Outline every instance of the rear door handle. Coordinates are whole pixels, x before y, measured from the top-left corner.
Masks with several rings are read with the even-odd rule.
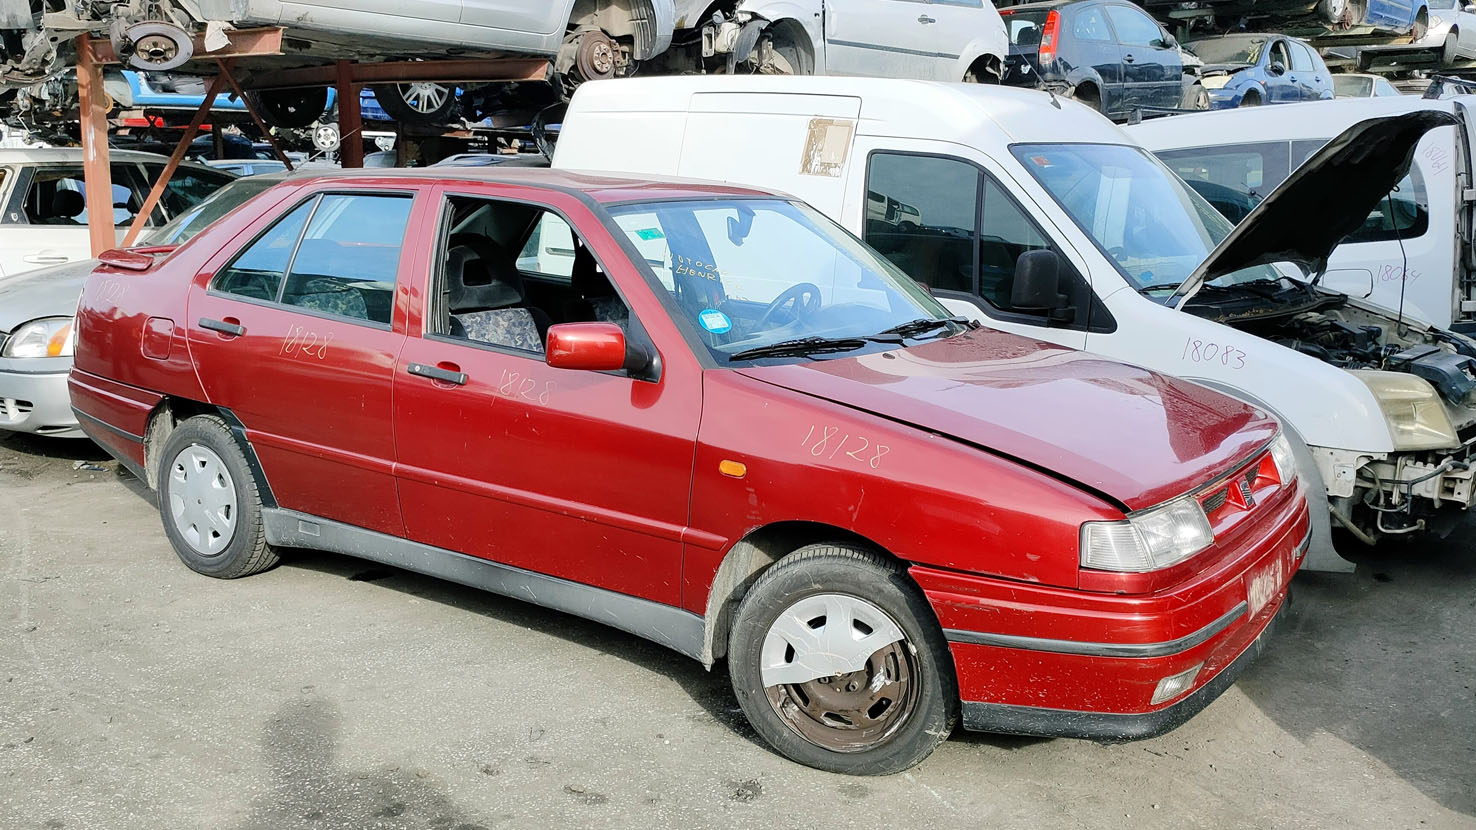
[[[937,21],[935,19],[924,14],[925,15],[920,15],[917,19],[919,23],[926,25],[935,23]]]
[[[466,384],[469,378],[467,374],[455,369],[446,369],[419,363],[410,363],[407,368],[408,373],[419,376],[460,386]]]
[[[232,322],[207,318],[200,318],[199,323],[200,327],[220,333],[235,337],[243,336],[246,332],[245,327],[236,322]]]

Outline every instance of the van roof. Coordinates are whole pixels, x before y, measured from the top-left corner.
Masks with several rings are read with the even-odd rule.
[[[806,96],[854,97],[859,103],[858,135],[922,138],[968,144],[989,151],[991,144],[1079,142],[1084,143],[1134,144],[1125,133],[1103,116],[1080,103],[1045,92],[995,85],[910,80],[821,76],[739,76],[713,75],[634,78],[587,82],[578,88],[565,121],[570,122],[580,113],[689,112],[695,95],[730,94],[789,98],[782,110],[773,102],[758,100],[745,106],[742,112],[761,113],[768,111],[796,112],[794,100]]]
[[[1454,112],[1458,101],[1468,107],[1476,106],[1476,94],[1448,99],[1433,100],[1412,96],[1393,96],[1366,98],[1342,98],[1265,107],[1255,107],[1179,115],[1153,119],[1127,127],[1127,134],[1151,150],[1161,150],[1258,142],[1332,138],[1354,124],[1373,117],[1425,110]]]

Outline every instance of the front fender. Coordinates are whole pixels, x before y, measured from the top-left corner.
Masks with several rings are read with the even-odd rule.
[[[820,28],[821,19],[817,12],[818,3],[799,3],[792,0],[747,0],[738,4],[736,11],[749,13],[773,23],[778,23],[787,19],[792,20],[803,28],[810,40],[810,44],[816,55],[816,71],[824,64],[819,60],[823,50],[823,33]]]

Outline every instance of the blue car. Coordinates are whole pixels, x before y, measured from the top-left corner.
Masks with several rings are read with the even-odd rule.
[[[1304,41],[1275,34],[1235,34],[1196,40],[1183,45],[1204,63],[1200,70],[1200,84],[1207,94],[1209,110],[1330,99],[1334,97],[1332,76],[1318,53]]]

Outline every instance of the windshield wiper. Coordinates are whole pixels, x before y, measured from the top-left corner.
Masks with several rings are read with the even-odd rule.
[[[889,335],[899,338],[912,337],[940,327],[952,324],[967,326],[970,322],[967,318],[959,317],[948,317],[946,318],[920,318],[894,326],[872,335],[867,339],[880,339],[884,341],[890,340]]]
[[[867,346],[868,340],[856,337],[834,338],[811,336],[766,345],[743,350],[729,356],[729,360],[737,360],[752,359],[764,357],[801,356],[823,353],[851,351]]]
[[[1182,285],[1182,281],[1177,283],[1167,283],[1145,286],[1138,289],[1140,293],[1144,293],[1157,290],[1176,290]]]

